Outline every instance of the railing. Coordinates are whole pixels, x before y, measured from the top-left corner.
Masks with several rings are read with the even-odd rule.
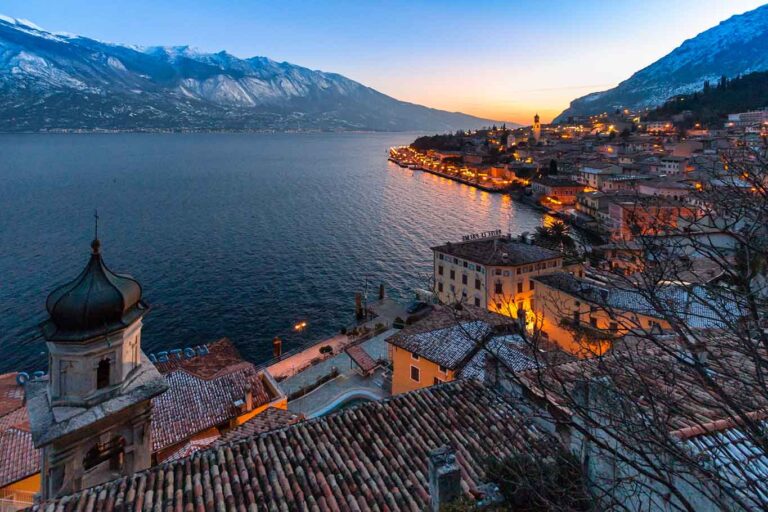
[[[31,507],[34,503],[34,498],[36,493],[32,491],[14,490],[0,490],[0,512],[14,512]]]

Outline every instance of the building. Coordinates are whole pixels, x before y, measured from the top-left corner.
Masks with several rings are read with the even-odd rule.
[[[578,194],[584,190],[584,186],[574,181],[548,176],[534,179],[531,185],[531,189],[534,196],[538,198],[543,205],[556,209],[561,207],[574,205]]]
[[[662,234],[676,227],[681,217],[689,214],[690,210],[677,200],[660,197],[647,197],[630,200],[612,201],[609,206],[611,239],[628,241],[637,236],[645,236]]]
[[[530,311],[534,288],[530,277],[563,270],[563,257],[560,253],[535,245],[515,240],[510,236],[494,232],[477,238],[470,238],[458,243],[449,243],[432,248],[434,260],[434,290],[439,301],[445,304],[464,303],[516,318],[519,310]]]
[[[761,125],[768,123],[768,108],[759,110],[740,113],[728,114],[728,120],[725,126],[728,127],[745,127]]]
[[[533,368],[537,366],[570,360],[568,356],[553,346],[544,351],[541,344],[535,348],[519,334],[519,327],[516,321],[508,317],[470,306],[453,307],[439,306],[432,314],[419,322],[406,327],[386,340],[389,346],[389,358],[392,363],[392,391],[393,395],[452,381],[459,378],[484,381],[486,357],[489,353],[502,360],[508,368],[520,371]]]
[[[660,134],[673,133],[675,130],[673,123],[670,121],[648,121],[645,126],[647,132],[649,133]]]
[[[541,129],[540,118],[537,112],[534,117],[534,120],[532,128],[532,135],[536,143],[540,142],[541,134]]]
[[[627,334],[632,326],[641,326],[649,329],[656,328],[660,329],[669,327],[639,295],[626,291],[609,287],[601,287],[594,283],[579,279],[567,273],[557,273],[534,278],[537,288],[537,298],[533,313],[535,317],[535,328],[544,339],[559,346],[563,350],[580,357],[589,357],[605,353],[616,340]]]
[[[684,508],[707,512],[764,510],[768,487],[768,458],[761,446],[762,436],[754,431],[766,429],[765,411],[766,401],[755,365],[760,355],[747,355],[739,342],[723,337],[709,338],[703,352],[674,336],[668,336],[656,343],[636,338],[617,346],[602,357],[580,360],[543,369],[512,374],[489,357],[486,383],[528,403],[536,410],[533,414],[552,430],[574,455],[579,455],[596,493],[608,492],[626,510],[676,510]],[[721,389],[729,390],[729,406],[725,407]],[[704,366],[708,378],[702,378],[700,365]],[[587,397],[588,402],[580,402],[579,397]],[[590,435],[579,435],[586,428]],[[754,420],[753,428],[744,427]]]
[[[236,348],[228,339],[224,338],[207,345],[207,353],[190,358],[172,357],[155,364],[168,384],[168,391],[153,399],[153,422],[152,427],[153,449],[153,462],[159,463],[177,459],[203,449],[217,441],[222,434],[254,418],[269,408],[287,409],[287,398],[268,371],[259,370],[250,362],[243,360]]]
[[[582,165],[578,172],[578,181],[584,185],[597,190],[602,190],[605,181],[611,177],[620,174],[621,170],[620,166],[612,164],[600,162],[590,162]]]
[[[685,173],[687,169],[688,158],[680,156],[669,155],[660,158],[660,166],[658,170],[659,173],[667,176],[677,176]]]
[[[532,453],[544,458],[556,440],[516,408],[520,402],[473,381],[460,380],[399,395],[383,401],[366,403],[326,416],[217,446],[185,458],[146,470],[113,482],[41,504],[38,510],[92,510],[96,512],[145,509],[218,510],[294,510],[349,511],[372,510],[409,511],[440,510],[453,500],[460,498],[473,502],[494,497],[493,475],[485,473],[486,462],[492,457],[504,458],[521,453]]]
[[[24,401],[24,386],[18,382],[20,374],[14,372],[0,375],[0,455],[0,510],[15,510],[33,505],[35,496],[40,488],[40,477],[39,472],[40,454],[34,447],[30,430],[28,413]]]
[[[167,383],[141,350],[142,319],[149,307],[143,300],[141,285],[129,276],[114,274],[103,262],[99,239],[94,239],[89,263],[78,277],[53,291],[46,300],[49,319],[41,325],[49,353],[49,373],[47,379],[32,380],[26,384],[27,402],[33,443],[41,452],[41,495],[46,499],[82,490],[150,467],[152,451],[152,399],[167,390]]]

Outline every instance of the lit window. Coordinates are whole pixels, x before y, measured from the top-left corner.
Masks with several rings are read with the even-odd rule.
[[[411,375],[411,379],[416,382],[420,382],[420,369],[414,366],[411,366],[411,372],[410,370]]]

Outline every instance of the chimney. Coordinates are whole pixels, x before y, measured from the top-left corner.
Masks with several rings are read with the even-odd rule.
[[[247,412],[253,410],[254,406],[253,393],[252,385],[249,383],[245,389],[245,411]]]
[[[460,469],[456,461],[455,450],[447,445],[444,445],[429,452],[428,476],[429,474],[429,489],[431,500],[431,505],[430,510],[433,512],[438,512],[446,505],[460,497],[461,493],[461,476]]]

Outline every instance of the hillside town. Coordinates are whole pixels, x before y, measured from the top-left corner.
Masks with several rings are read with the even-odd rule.
[[[142,325],[153,317],[139,282],[106,266],[100,240],[95,237],[84,270],[42,300],[49,318],[40,326],[50,354],[47,371],[0,375],[0,509],[75,510],[222,509],[291,510],[494,510],[519,497],[520,485],[534,490],[525,499],[550,511],[557,502],[578,511],[630,502],[634,510],[764,510],[768,461],[761,449],[767,395],[761,391],[768,326],[765,135],[768,111],[729,115],[726,127],[677,130],[674,121],[641,124],[631,112],[608,113],[568,124],[492,130],[443,137],[461,143],[461,150],[394,148],[389,156],[399,163],[492,190],[496,187],[547,209],[561,219],[530,233],[481,232],[434,246],[431,290],[420,291],[420,301],[406,306],[388,298],[383,284],[375,301],[356,304],[358,322],[332,338],[284,352],[280,338],[274,340],[274,359],[260,364],[244,360],[229,339],[147,355],[142,348]],[[550,489],[529,470],[534,464],[571,482],[567,489]],[[579,243],[576,230],[592,231],[599,243]]]

